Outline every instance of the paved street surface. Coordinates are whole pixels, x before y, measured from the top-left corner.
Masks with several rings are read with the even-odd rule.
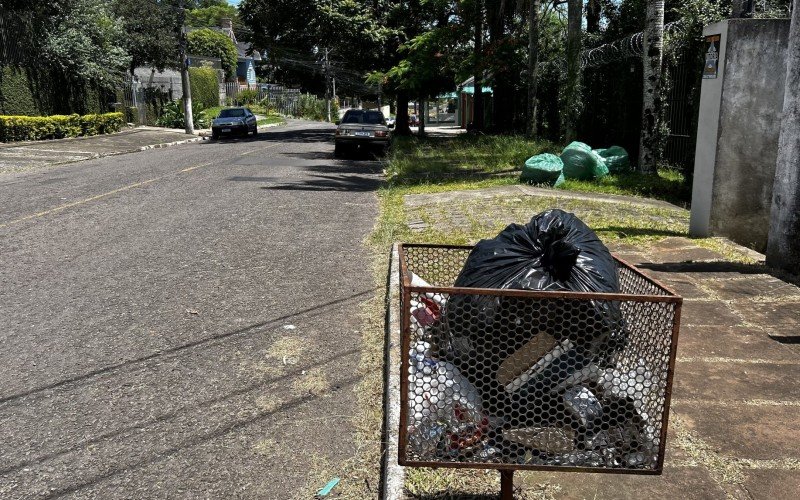
[[[119,153],[135,151],[143,147],[188,140],[192,138],[181,131],[148,127],[139,127],[112,134],[77,138],[19,143],[0,143],[0,174],[23,171],[41,167],[45,167]]]
[[[380,168],[378,161],[333,160],[332,126],[309,122],[293,122],[250,139],[204,142],[0,175],[0,498],[139,498],[143,497],[288,498],[321,484],[309,484],[318,464],[335,464],[353,454],[351,417],[359,412],[353,389],[358,382],[360,302],[375,294],[362,241],[374,224]]]

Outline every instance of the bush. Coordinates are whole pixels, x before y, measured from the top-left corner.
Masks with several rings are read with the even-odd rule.
[[[216,71],[211,68],[189,68],[189,73],[192,101],[201,104],[204,108],[215,107],[219,105],[219,85]]]
[[[259,92],[254,89],[245,89],[239,91],[236,97],[236,99],[241,106],[256,104]]]
[[[0,142],[31,140],[54,139],[69,137],[86,136],[110,133],[119,131],[124,123],[124,113],[114,113],[83,115],[55,115],[43,117],[33,116],[0,116]]]
[[[236,47],[231,39],[224,34],[207,28],[190,31],[187,36],[189,54],[203,56],[220,58],[222,67],[225,72],[227,78],[235,77],[238,58],[238,53]]]
[[[301,94],[298,98],[294,110],[293,115],[299,117],[311,120],[322,121],[327,121],[327,108],[325,99],[321,99],[311,94]],[[338,120],[338,102],[335,100],[331,100],[331,120]]]
[[[185,120],[183,108],[183,101],[171,101],[164,106],[163,113],[156,122],[157,126],[172,128],[179,128],[183,129],[185,126]],[[202,105],[193,100],[192,106],[193,124],[195,128],[206,128],[209,126],[208,119]]]

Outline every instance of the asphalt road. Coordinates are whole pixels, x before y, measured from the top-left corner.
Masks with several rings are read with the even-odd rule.
[[[0,176],[0,498],[150,498],[289,498],[312,486],[313,469],[321,463],[332,465],[354,453],[352,417],[360,412],[355,397],[359,359],[359,304],[375,293],[362,240],[373,227],[381,167],[377,161],[332,159],[332,126],[308,122],[294,122],[251,139],[190,144]]]

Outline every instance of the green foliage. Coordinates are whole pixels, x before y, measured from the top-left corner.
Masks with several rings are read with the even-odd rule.
[[[219,27],[221,18],[230,18],[236,23],[238,15],[237,8],[226,3],[221,3],[206,7],[189,10],[186,13],[186,25],[192,27]]]
[[[185,119],[182,100],[168,102],[164,107],[162,114],[157,120],[156,125],[162,127],[183,129],[185,126]],[[206,128],[210,126],[208,118],[206,114],[203,110],[203,106],[195,101],[193,101],[192,110],[193,123],[194,127],[199,129]]]
[[[192,100],[206,108],[217,106],[219,105],[219,85],[216,71],[211,68],[189,68],[189,72]]]
[[[390,4],[402,2],[351,0],[301,1],[293,0],[245,0],[240,4],[239,13],[242,23],[252,34],[251,42],[257,47],[266,49],[269,60],[274,66],[273,75],[285,83],[299,84],[306,90],[320,94],[324,92],[324,79],[320,79],[318,73],[324,48],[328,48],[331,59],[337,61],[334,70],[337,75],[337,85],[340,95],[354,94],[363,95],[365,90],[363,75],[369,71],[383,68],[387,52],[394,49],[386,44],[395,33],[385,24],[386,12]],[[287,59],[291,60],[291,64],[284,64]]]
[[[327,121],[327,105],[325,100],[310,94],[301,94],[298,99],[293,114],[293,116],[316,121]],[[338,102],[334,101],[331,101],[331,116],[332,120],[338,120]]]
[[[120,40],[121,45],[131,57],[130,64],[131,69],[145,65],[151,65],[159,70],[175,66],[179,61],[178,48],[178,25],[177,12],[170,1],[145,1],[113,0],[113,13],[120,19],[124,35]]]
[[[59,4],[63,7],[52,19],[53,25],[47,33],[41,56],[49,64],[59,68],[67,75],[73,78],[111,83],[118,81],[125,69],[129,67],[131,58],[121,44],[124,34],[120,20],[114,16],[105,0],[73,0]]]
[[[242,106],[254,104],[257,102],[259,92],[255,89],[243,89],[245,90],[240,90],[236,96],[236,99],[239,105]]]
[[[105,114],[80,115],[74,114],[70,115],[34,116],[0,116],[0,142],[48,139],[55,139],[67,137],[87,136],[110,133],[119,131],[124,123],[124,113],[107,113]]]
[[[17,68],[7,67],[3,67],[0,73],[0,113],[10,115],[38,115],[39,111],[34,94],[31,90],[28,77],[25,72]]]
[[[221,33],[208,28],[205,28],[192,31],[187,35],[188,43],[188,54],[220,58],[222,63],[222,68],[225,72],[227,78],[231,78],[235,75],[238,55],[236,47],[231,39],[227,36]]]
[[[11,115],[23,115],[80,114],[101,113],[109,110],[109,103],[117,101],[114,93],[100,82],[70,79],[57,69],[52,68],[24,69],[4,66],[0,71],[0,114]]]

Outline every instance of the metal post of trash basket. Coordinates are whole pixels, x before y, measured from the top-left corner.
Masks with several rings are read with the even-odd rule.
[[[402,353],[399,464],[409,466],[498,469],[501,473],[503,494],[511,495],[513,470],[531,470],[657,474],[662,472],[682,297],[623,261],[616,259],[620,293],[600,293],[463,288],[452,287],[472,247],[406,244],[399,247],[401,294],[401,347]]]

